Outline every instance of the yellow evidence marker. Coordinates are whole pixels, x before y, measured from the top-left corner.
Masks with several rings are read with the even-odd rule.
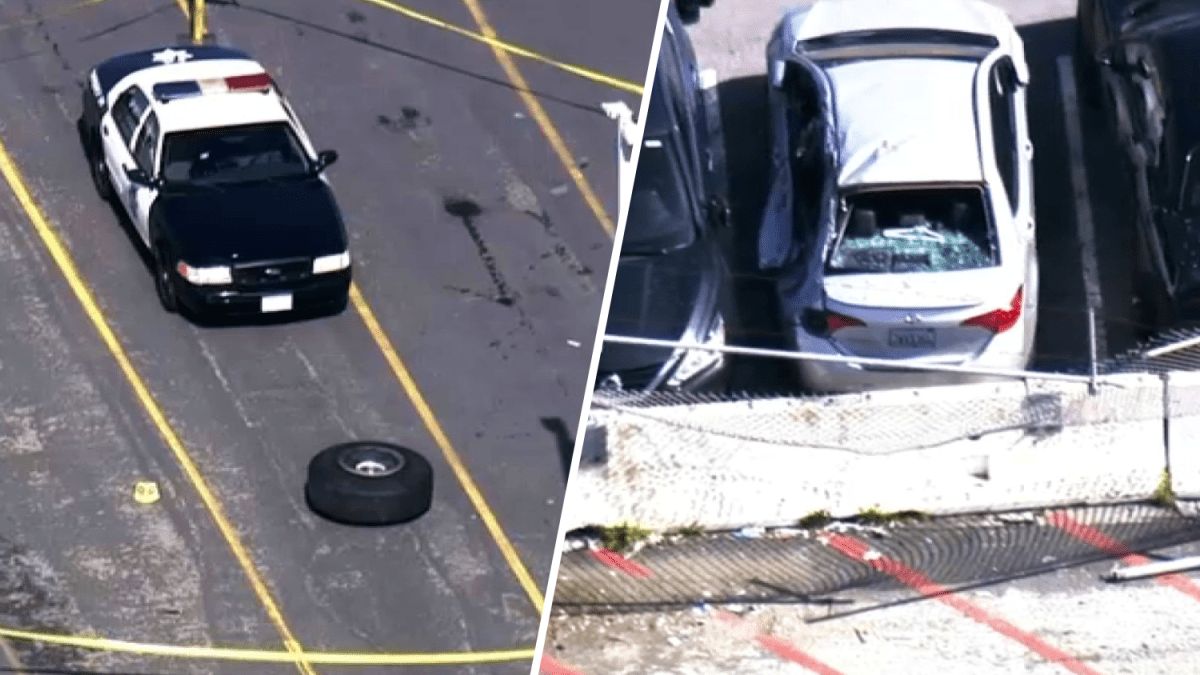
[[[140,504],[152,504],[156,502],[160,499],[160,495],[158,487],[156,483],[151,481],[140,481],[135,484],[134,491],[134,500]]]

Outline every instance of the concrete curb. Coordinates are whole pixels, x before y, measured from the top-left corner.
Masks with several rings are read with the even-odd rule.
[[[835,517],[849,517],[868,510],[915,511],[940,515],[982,511],[1141,500],[1155,493],[1167,464],[1164,405],[1176,395],[1178,408],[1192,411],[1177,433],[1189,438],[1200,437],[1200,373],[1180,381],[1168,390],[1158,375],[1109,376],[1093,395],[1086,385],[1051,382],[1010,382],[901,390],[817,399],[788,399],[639,408],[595,409],[579,469],[571,484],[573,508],[564,515],[568,529],[629,523],[656,530],[696,526],[713,529],[792,524],[804,516],[825,510]],[[1176,459],[1189,469],[1174,489],[1200,494],[1200,456]]]

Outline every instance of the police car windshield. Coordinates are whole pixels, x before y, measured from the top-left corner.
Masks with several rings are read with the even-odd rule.
[[[310,161],[291,129],[285,122],[205,129],[167,134],[164,138],[162,176],[167,184],[184,185],[190,184],[223,185],[304,176],[310,172]]]

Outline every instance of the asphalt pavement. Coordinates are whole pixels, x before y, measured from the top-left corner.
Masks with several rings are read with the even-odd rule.
[[[578,418],[616,220],[615,128],[599,106],[621,98],[637,109],[638,96],[512,55],[507,68],[485,44],[361,0],[297,3],[273,0],[209,3],[210,30],[218,43],[248,50],[277,77],[318,147],[336,149],[342,158],[329,174],[351,232],[357,284],[365,301],[337,316],[258,325],[200,326],[160,311],[148,269],[118,216],[94,194],[74,126],[86,69],[116,53],[179,42],[188,26],[176,3],[165,0],[105,0],[92,3],[24,3],[0,7],[0,83],[7,101],[0,113],[0,140],[52,231],[62,239],[102,317],[233,526],[223,532],[172,452],[43,243],[27,204],[6,187],[0,197],[0,252],[8,318],[0,330],[0,370],[7,383],[0,436],[4,509],[0,553],[10,562],[0,597],[0,626],[156,643],[282,649],[281,623],[305,650],[380,653],[492,651],[532,648],[539,622],[533,599],[548,575],[574,428]],[[504,40],[641,85],[658,7],[632,0],[580,8],[533,2],[446,3],[423,0],[402,5],[475,32],[483,19]],[[398,528],[362,529],[330,524],[307,511],[302,490],[307,461],[326,445],[364,437],[405,444],[429,456],[435,471],[434,507],[423,519]],[[57,648],[16,640],[5,646],[19,662],[95,672],[296,672],[293,666],[195,662]],[[413,672],[527,672],[528,662],[503,665],[414,667]],[[479,493],[473,503],[435,436],[440,430]],[[139,480],[157,481],[162,497],[152,505],[134,503],[133,486]],[[243,543],[263,587],[256,588],[232,552],[231,538]],[[411,382],[396,374],[384,353],[392,348]],[[513,65],[530,90],[523,97],[513,84]],[[280,615],[272,618],[262,594],[276,602]],[[370,332],[363,316],[376,320],[383,336]]]

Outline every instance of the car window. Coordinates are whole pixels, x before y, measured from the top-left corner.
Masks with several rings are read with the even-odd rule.
[[[1012,64],[1006,59],[993,66],[989,84],[989,96],[992,121],[992,136],[995,160],[1011,206],[1015,213],[1020,196],[1019,191],[1019,170],[1020,154],[1017,147],[1017,136],[1015,98],[1016,79]]]
[[[143,116],[149,106],[148,100],[137,86],[132,86],[118,98],[113,107],[113,119],[127,147],[132,148],[134,135]]]
[[[184,183],[226,184],[302,176],[309,172],[309,162],[297,138],[287,122],[225,127],[170,133],[165,136],[163,144],[162,176],[168,183]]]
[[[656,254],[690,245],[696,238],[678,157],[675,136],[644,137],[639,163],[630,197],[622,253],[636,255]]]
[[[1189,152],[1185,170],[1183,189],[1181,193],[1182,200],[1181,209],[1184,216],[1195,217],[1200,216],[1200,145]]]
[[[841,233],[827,263],[826,274],[856,274],[954,271],[990,267],[998,264],[993,225],[986,208],[983,189],[978,187],[880,190],[847,195]]]
[[[655,254],[689,245],[696,239],[695,221],[686,181],[683,149],[679,145],[679,121],[668,102],[676,92],[661,63],[646,111],[642,149],[630,196],[622,253],[628,255]]]
[[[137,165],[153,177],[155,171],[155,155],[159,138],[159,128],[155,114],[151,112],[147,118],[139,134],[135,149],[134,155]]]

